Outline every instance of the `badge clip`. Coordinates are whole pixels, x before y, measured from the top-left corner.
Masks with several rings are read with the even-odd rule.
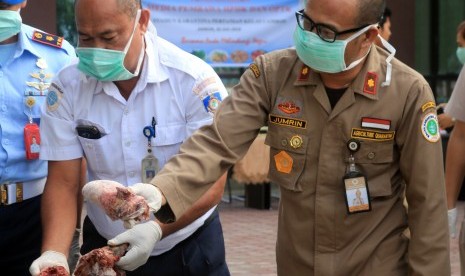
[[[156,123],[155,117],[152,117],[152,122],[150,126],[144,127],[143,132],[144,136],[146,137],[148,142],[147,149],[147,155],[142,159],[141,166],[141,178],[143,183],[150,183],[153,177],[157,174],[160,169],[158,159],[153,155],[152,148],[151,140],[156,137],[156,127],[157,121]]]
[[[371,210],[371,203],[369,195],[368,185],[366,177],[359,169],[356,165],[354,155],[360,148],[360,142],[355,139],[350,139],[347,143],[347,147],[350,153],[349,159],[349,163],[346,169],[346,173],[343,179],[343,183],[345,190],[345,197],[347,210],[349,214],[353,214],[361,212],[366,212]]]
[[[24,126],[24,139],[26,158],[28,160],[33,160],[39,158],[40,146],[40,133],[39,126],[35,123],[33,121],[32,113],[32,109],[36,102],[34,97],[26,97],[25,104],[29,109],[28,123]]]

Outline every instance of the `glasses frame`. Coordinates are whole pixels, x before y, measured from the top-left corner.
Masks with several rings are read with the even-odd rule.
[[[332,43],[336,40],[337,37],[344,34],[353,33],[363,29],[364,28],[370,25],[371,24],[367,24],[359,27],[346,30],[342,31],[339,32],[332,27],[325,24],[319,24],[314,22],[309,16],[305,14],[303,9],[295,13],[298,26],[303,30],[313,32],[314,29],[316,29],[316,33],[322,40],[327,42]],[[323,37],[321,34],[321,29],[322,27],[326,28],[330,30],[334,33],[334,37],[332,39]],[[300,18],[307,19],[310,23],[310,30],[306,30],[303,25],[302,27]]]

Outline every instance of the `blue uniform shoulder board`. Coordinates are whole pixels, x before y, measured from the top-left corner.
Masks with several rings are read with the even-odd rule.
[[[33,40],[40,43],[52,46],[57,48],[61,48],[62,46],[63,41],[63,37],[61,37],[36,30],[33,34],[32,39]]]

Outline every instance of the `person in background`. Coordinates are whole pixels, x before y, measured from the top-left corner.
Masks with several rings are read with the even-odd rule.
[[[449,125],[453,127],[450,135],[447,147],[446,158],[445,178],[447,197],[450,236],[455,239],[456,235],[457,211],[456,204],[463,181],[465,173],[465,82],[465,64],[459,75],[450,98],[446,106],[444,113],[449,118],[453,118],[454,123]],[[457,35],[457,57],[464,65],[465,61],[465,21],[459,24]],[[461,269],[462,275],[465,275],[465,219],[460,228],[459,243]]]
[[[462,70],[465,63],[465,21],[463,21],[458,25],[457,30],[456,38],[457,46],[456,55],[459,61],[462,65]],[[441,129],[445,129],[450,131],[454,126],[457,119],[453,116],[444,112],[446,108],[447,103],[442,103],[438,105],[439,110],[438,113],[438,119]],[[454,88],[454,91],[458,90],[459,91],[464,91],[465,89],[464,87],[457,87],[457,83]],[[465,92],[460,92],[463,93]]]
[[[0,0],[0,138],[1,142],[0,147],[0,266],[2,275],[29,275],[27,264],[31,262],[40,255],[42,237],[41,214],[40,216],[41,197],[47,177],[47,162],[39,159],[39,153],[34,151],[32,136],[39,143],[40,111],[40,106],[44,104],[53,77],[61,69],[75,58],[75,52],[72,46],[63,38],[42,31],[22,23],[20,10],[26,7],[26,0]]]
[[[380,47],[384,48],[381,38],[385,40],[385,41],[389,41],[390,38],[392,34],[391,31],[391,17],[392,13],[390,9],[386,7],[383,13],[382,19],[380,20],[379,25],[379,37],[375,40],[375,44]]]
[[[389,41],[392,34],[391,31],[391,21],[392,13],[391,11],[387,6],[384,11],[383,16],[379,24],[380,28],[379,29],[379,34],[384,40]]]
[[[226,89],[213,69],[203,61],[157,36],[156,28],[150,21],[150,11],[142,8],[139,0],[76,0],[75,5],[76,26],[79,34],[79,44],[76,50],[80,61],[63,69],[53,80],[42,115],[42,129],[41,158],[49,161],[49,173],[43,198],[42,217],[44,228],[44,238],[41,256],[32,263],[30,269],[31,275],[38,275],[42,269],[56,265],[66,267],[65,253],[69,249],[76,211],[75,194],[79,192],[78,175],[80,160],[86,157],[89,181],[105,179],[116,181],[147,197],[150,206],[156,209],[160,203],[150,197],[154,186],[149,183],[152,175],[177,153],[182,142],[200,127],[212,123],[214,113],[220,103],[227,95]],[[129,244],[129,251],[116,264],[127,271],[127,275],[147,276],[178,275],[221,276],[230,274],[225,259],[225,250],[221,225],[216,207],[223,195],[225,180],[225,175],[214,180],[213,187],[181,218],[172,224],[164,220],[161,211],[157,214],[162,222],[153,220],[137,224],[125,232],[123,221],[112,221],[99,204],[86,200],[87,216],[84,220],[82,254],[107,245]]]
[[[173,218],[178,218],[209,188],[211,183],[226,171],[245,154],[262,126],[269,125],[265,142],[270,146],[270,180],[280,186],[280,199],[276,253],[278,275],[450,275],[449,241],[443,167],[442,152],[434,96],[427,82],[420,74],[393,57],[395,50],[388,42],[382,41],[386,51],[374,46],[385,5],[385,0],[308,0],[304,10],[296,12],[297,24],[294,33],[295,48],[284,49],[261,55],[250,66],[216,112],[213,124],[199,130],[183,143],[179,151],[151,181],[155,186],[149,195],[161,201],[161,210],[169,208]],[[349,194],[357,187],[366,194],[362,196],[369,200],[364,208],[349,208]],[[404,191],[409,204],[408,213],[403,205]],[[409,226],[412,238],[408,239],[402,233]],[[151,231],[148,236],[156,235],[156,231]]]

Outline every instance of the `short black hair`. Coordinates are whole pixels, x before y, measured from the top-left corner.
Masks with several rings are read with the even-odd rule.
[[[359,26],[368,25],[378,23],[382,20],[384,12],[386,8],[386,0],[359,0],[357,4],[359,13],[356,18],[356,25]]]
[[[387,6],[384,11],[383,16],[380,22],[379,23],[380,27],[382,28],[386,22],[388,18],[390,19],[392,15],[392,12],[391,11]]]

